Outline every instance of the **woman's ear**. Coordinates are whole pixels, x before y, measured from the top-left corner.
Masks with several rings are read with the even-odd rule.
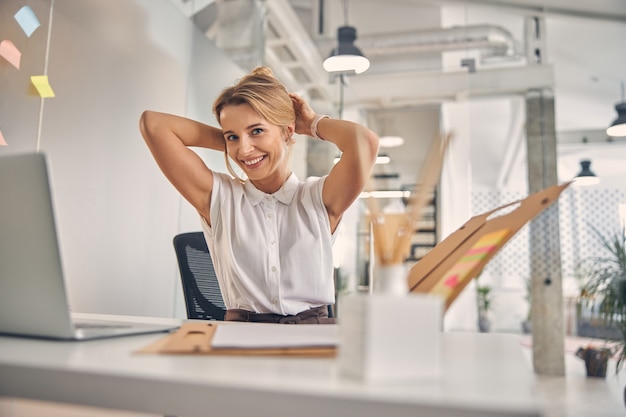
[[[285,141],[288,142],[294,142],[293,135],[295,132],[295,123],[288,125],[285,128],[285,135],[286,133]]]
[[[288,137],[290,137],[291,138],[295,132],[295,122],[294,122],[286,126]]]

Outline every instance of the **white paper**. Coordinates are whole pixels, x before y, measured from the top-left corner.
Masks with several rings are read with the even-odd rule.
[[[284,324],[251,323],[218,325],[212,340],[212,348],[286,348],[309,347],[334,347],[338,345],[338,332],[337,325],[329,324],[306,324],[302,325]]]

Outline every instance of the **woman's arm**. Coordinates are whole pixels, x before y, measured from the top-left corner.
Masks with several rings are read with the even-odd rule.
[[[342,153],[340,160],[331,170],[326,181],[323,192],[323,198],[331,223],[332,230],[334,230],[344,212],[355,200],[363,190],[371,174],[378,153],[379,139],[376,134],[364,126],[348,121],[326,118],[322,118],[317,125],[317,133],[319,137],[336,145]],[[296,116],[296,133],[312,135],[311,124],[317,116],[306,102],[296,95],[292,94]]]
[[[207,221],[209,221],[210,198],[213,185],[213,173],[196,153],[188,147],[202,147],[221,151],[225,151],[225,144],[221,129],[197,122],[190,119],[168,114],[150,111],[145,111],[140,117],[140,131],[158,165],[167,178],[186,200],[190,202]]]

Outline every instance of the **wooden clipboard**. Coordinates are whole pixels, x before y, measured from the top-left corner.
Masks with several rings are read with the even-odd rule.
[[[569,182],[561,185],[554,185],[520,200],[507,204],[485,213],[473,217],[458,229],[437,245],[410,269],[408,279],[410,292],[436,294],[443,296],[446,310],[470,281],[477,276],[498,251],[527,223],[558,199],[563,190],[572,183]],[[496,215],[508,208],[512,210],[506,214]]]
[[[137,353],[170,354],[209,355],[233,355],[256,356],[286,356],[309,357],[336,357],[336,347],[314,347],[246,348],[213,348],[211,343],[215,332],[219,324],[212,322],[187,322],[174,332],[141,349]]]

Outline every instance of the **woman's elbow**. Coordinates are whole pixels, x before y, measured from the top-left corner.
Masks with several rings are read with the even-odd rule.
[[[155,131],[155,126],[158,122],[158,115],[155,111],[146,110],[142,112],[139,121],[139,128],[141,133],[145,140],[147,140],[151,137],[151,133]]]
[[[372,131],[368,129],[368,140],[371,152],[371,158],[374,162],[379,152],[379,150],[380,140],[378,135]]]

